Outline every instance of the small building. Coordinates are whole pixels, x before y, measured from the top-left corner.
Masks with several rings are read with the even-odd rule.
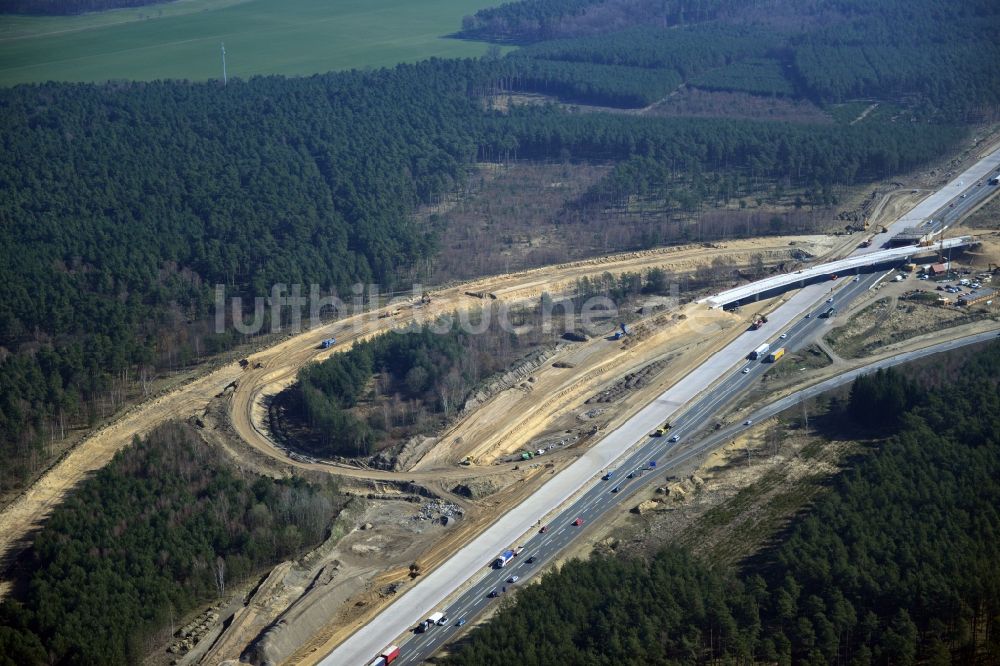
[[[937,263],[931,265],[928,270],[929,274],[934,275],[941,275],[947,273],[950,269],[950,262],[943,262]]]
[[[989,288],[981,288],[961,296],[957,300],[958,305],[963,306],[971,306],[983,303],[991,304],[996,294],[996,290]]]

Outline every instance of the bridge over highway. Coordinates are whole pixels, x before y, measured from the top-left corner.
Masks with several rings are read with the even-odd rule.
[[[920,254],[933,253],[974,244],[978,242],[975,238],[966,236],[947,239],[927,246],[913,245],[876,251],[822,264],[791,273],[783,274],[767,278],[721,292],[697,302],[708,304],[710,308],[717,308],[775,295],[791,288],[799,288],[815,282],[857,272],[866,272],[875,270],[889,264],[900,262]]]

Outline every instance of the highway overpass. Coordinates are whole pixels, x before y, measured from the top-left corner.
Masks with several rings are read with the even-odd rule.
[[[907,259],[920,254],[935,253],[950,249],[967,246],[977,242],[973,237],[955,237],[927,246],[907,246],[876,251],[822,264],[791,273],[783,274],[767,278],[721,292],[698,302],[708,304],[710,308],[722,307],[773,296],[792,288],[800,288],[806,285],[829,279],[834,275],[841,276],[862,272],[870,272]]]

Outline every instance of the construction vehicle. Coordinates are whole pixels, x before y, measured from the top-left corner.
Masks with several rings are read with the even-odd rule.
[[[613,340],[619,340],[623,337],[629,335],[630,333],[625,324],[626,323],[619,323],[620,330],[616,331],[613,336]]]
[[[866,248],[871,246],[873,241],[873,237],[868,237],[859,244],[860,249],[861,248]]]
[[[756,348],[748,354],[748,360],[756,360],[762,357],[770,348],[768,343],[764,343]]]
[[[785,353],[785,348],[782,347],[777,349],[770,354],[768,356],[766,360],[771,363],[775,362],[781,358]]]
[[[654,431],[653,436],[660,437],[664,435],[672,426],[668,421],[664,425],[658,428]]]
[[[768,320],[766,316],[762,315],[756,315],[753,320],[750,326],[751,330],[757,330],[761,328]]]

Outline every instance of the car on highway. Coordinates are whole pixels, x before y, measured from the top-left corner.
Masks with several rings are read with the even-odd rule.
[[[614,475],[614,471],[612,470],[607,472],[603,477],[602,475],[602,480],[606,481],[610,480],[613,476]]]
[[[859,282],[860,281],[860,277],[855,277],[853,281],[855,282]]]
[[[449,622],[449,618],[446,616],[444,616],[437,621],[437,625],[440,626],[444,626]]]
[[[780,339],[787,339],[788,335],[787,333],[784,333],[779,336]]]
[[[497,588],[493,588],[488,595],[488,597],[493,598],[495,598],[499,596],[499,592]]]
[[[742,370],[742,374],[748,374],[750,371],[750,367],[746,367]]]
[[[531,556],[524,562],[529,565],[534,563],[536,560],[535,556]]]
[[[630,473],[629,473],[626,478],[629,479],[633,479],[635,476],[636,472],[634,471]]]
[[[831,298],[828,298],[826,302],[829,303],[833,303],[833,299],[834,300],[831,296]]]
[[[748,426],[752,425],[753,423],[754,422],[750,419],[744,421],[743,425]]]
[[[519,579],[520,578],[516,575],[511,575],[513,576],[508,577],[506,581],[507,583],[511,584],[516,583]]]
[[[545,525],[540,528],[539,533],[545,534],[548,530],[548,525]]]
[[[679,435],[676,435],[676,434],[672,436],[669,441],[672,442],[678,442],[679,440]]]
[[[455,626],[457,627],[461,627],[465,625],[467,621],[465,618],[461,618],[456,622]]]
[[[811,318],[811,313],[807,313],[805,316],[806,319]]]
[[[618,493],[620,490],[620,486],[616,486],[610,491],[613,493]]]
[[[582,518],[583,517],[577,517],[573,523],[574,526],[581,526],[584,522]]]

